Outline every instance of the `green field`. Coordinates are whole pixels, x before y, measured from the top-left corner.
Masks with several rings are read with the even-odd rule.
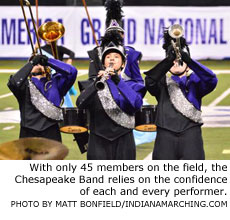
[[[213,160],[221,159],[225,160],[230,158],[230,154],[222,154],[223,150],[230,150],[230,128],[202,128],[206,157],[206,159],[215,159]],[[219,74],[218,77],[218,85],[216,89],[210,94],[203,99],[203,105],[208,105],[228,88],[230,84],[230,74]],[[8,142],[13,140],[18,139],[19,129],[19,124],[6,124],[0,123],[0,143]],[[69,149],[69,153],[66,159],[75,160],[79,160],[86,159],[86,154],[81,154],[75,142],[73,142],[73,136],[68,134],[62,134],[63,142]],[[221,70],[230,69],[230,61],[211,61],[200,61],[204,64],[210,68],[215,72],[215,70]],[[18,109],[18,105],[16,100],[14,96],[9,96],[9,97],[0,99],[0,111],[1,111],[7,108]],[[137,159],[143,159],[152,151],[154,143],[150,143],[137,146]],[[17,69],[23,66],[26,61],[0,61],[0,69]],[[4,94],[10,93],[10,92],[7,86],[7,82],[10,74],[6,73],[0,73],[0,80],[1,84],[0,91],[0,96]],[[75,60],[74,65],[79,69],[88,69],[88,61],[83,61]],[[140,65],[141,69],[145,70],[153,67],[157,62],[142,61]],[[230,98],[229,96],[222,100],[218,105],[230,106]],[[148,103],[156,104],[156,100],[151,96],[147,93],[145,98],[147,99]],[[84,76],[80,76],[77,80],[82,80],[88,78],[85,74]],[[7,130],[2,129],[10,126],[15,126],[13,129]],[[76,101],[76,97],[72,97],[73,103]],[[77,82],[76,82],[74,87],[78,89]]]

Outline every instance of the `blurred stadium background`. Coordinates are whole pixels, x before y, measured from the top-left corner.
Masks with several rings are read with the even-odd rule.
[[[214,48],[213,54],[218,54],[217,58],[213,59],[214,56],[208,51],[212,43],[210,41],[203,45],[199,45],[198,41],[191,44],[192,51],[196,54],[195,48],[201,46],[206,58],[199,61],[206,65],[218,74],[218,85],[215,91],[204,98],[203,104],[205,124],[202,129],[206,155],[206,159],[230,159],[230,59],[230,51],[229,47],[230,43],[230,20],[224,20],[226,26],[217,25],[216,30],[220,26],[225,29],[220,31],[221,36]],[[0,144],[6,142],[18,139],[19,130],[18,115],[18,105],[16,100],[7,87],[7,83],[9,76],[15,72],[26,63],[27,56],[24,56],[22,50],[26,50],[26,54],[30,55],[31,49],[29,44],[19,45],[17,40],[15,43],[9,36],[13,34],[13,30],[10,25],[7,33],[3,25],[6,18],[0,15],[0,27],[2,35],[0,42],[0,80],[1,84],[0,89]],[[128,8],[128,12],[137,7],[151,6],[153,10],[157,7],[163,8],[167,6],[175,6],[169,9],[187,10],[185,9],[192,5],[198,11],[205,8],[206,11],[215,9],[214,6],[225,7],[226,11],[230,11],[230,1],[226,0],[199,0],[187,1],[177,0],[173,1],[161,0],[144,0],[140,1],[136,0],[126,0],[123,5]],[[43,10],[50,10],[60,8],[64,11],[67,7],[72,10],[76,8],[83,8],[81,0],[38,0],[39,4],[39,13],[44,16]],[[66,159],[86,159],[86,154],[82,155],[73,139],[73,135],[62,134],[63,142],[69,149],[69,154]],[[81,54],[76,45],[75,54],[75,59],[73,64],[80,71],[77,80],[87,79],[88,59]],[[10,0],[12,1],[0,0],[0,14],[6,14],[6,9],[8,10],[7,14],[10,14],[10,8],[17,8],[20,14],[22,20],[22,16],[18,0]],[[137,159],[143,159],[151,153],[154,142],[137,145]],[[99,9],[104,11],[103,4],[104,0],[88,0],[86,2],[89,7],[91,17],[97,16],[92,12]],[[145,58],[140,64],[141,72],[151,68],[159,61],[153,57],[149,59],[145,57],[145,49],[143,53]],[[148,94],[145,97],[148,103],[156,104],[156,100]],[[91,49],[95,46],[92,42],[88,42],[88,45],[82,46],[82,50],[90,48]],[[161,41],[158,45],[154,45],[156,50],[149,49],[154,54],[157,50],[161,50]],[[70,23],[68,27],[75,26],[75,19],[69,18]],[[73,35],[71,28],[67,28],[66,35]],[[70,49],[71,44],[68,44],[68,38],[66,37],[65,42]],[[200,17],[205,19],[206,14],[199,14]],[[8,38],[4,39],[3,36],[4,30]],[[31,0],[31,5],[35,5],[35,0]],[[179,16],[172,11],[171,16]],[[72,97],[73,104],[76,100],[76,97]],[[74,86],[78,90],[77,81]],[[215,42],[215,36],[211,39]],[[10,45],[6,45],[8,39]],[[8,15],[11,18],[15,15]],[[134,18],[138,20],[138,15]],[[14,16],[18,18],[19,14]],[[103,28],[101,33],[103,36]],[[151,45],[146,45],[150,48]],[[124,14],[126,19],[126,12]]]

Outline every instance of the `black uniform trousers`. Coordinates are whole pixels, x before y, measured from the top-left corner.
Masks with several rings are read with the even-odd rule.
[[[199,126],[194,126],[182,132],[178,133],[177,133],[164,129],[158,127],[157,130],[157,134],[155,142],[154,150],[152,155],[152,159],[155,160],[204,160],[205,156],[203,147],[203,143],[201,127]]]
[[[33,137],[40,137],[55,140],[61,142],[62,142],[62,140],[58,124],[54,124],[54,125],[42,131],[37,131],[29,128],[23,127],[21,127],[20,132],[20,138]]]
[[[92,133],[90,133],[89,140],[87,155],[87,159],[90,160],[135,160],[136,158],[136,148],[134,139],[133,134],[133,132],[131,131],[112,141],[110,141],[104,138],[99,136]]]

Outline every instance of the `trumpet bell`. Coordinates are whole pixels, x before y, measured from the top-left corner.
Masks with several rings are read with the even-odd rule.
[[[61,23],[57,22],[50,21],[50,22],[45,23],[40,26],[38,30],[38,34],[40,38],[47,42],[49,42],[51,45],[52,53],[55,59],[59,59],[58,52],[57,48],[56,41],[64,35],[65,29],[63,25]]]
[[[40,38],[48,42],[51,42],[56,41],[63,36],[65,32],[65,28],[64,27],[61,23],[57,22],[50,21],[50,22],[45,23],[40,26],[38,30],[38,34]]]
[[[168,30],[169,35],[173,38],[176,39],[182,37],[184,33],[183,27],[182,26],[178,24],[173,24],[175,25],[170,26]]]

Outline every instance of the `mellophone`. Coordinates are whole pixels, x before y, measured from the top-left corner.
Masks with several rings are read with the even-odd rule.
[[[88,121],[87,110],[83,109],[79,109],[75,107],[71,108],[62,108],[63,116],[63,121],[59,123],[60,131],[65,133],[74,134],[83,133],[87,131],[88,129]],[[156,117],[156,105],[143,105],[139,111],[135,113],[135,129],[139,131],[148,132],[156,131],[155,119]]]

